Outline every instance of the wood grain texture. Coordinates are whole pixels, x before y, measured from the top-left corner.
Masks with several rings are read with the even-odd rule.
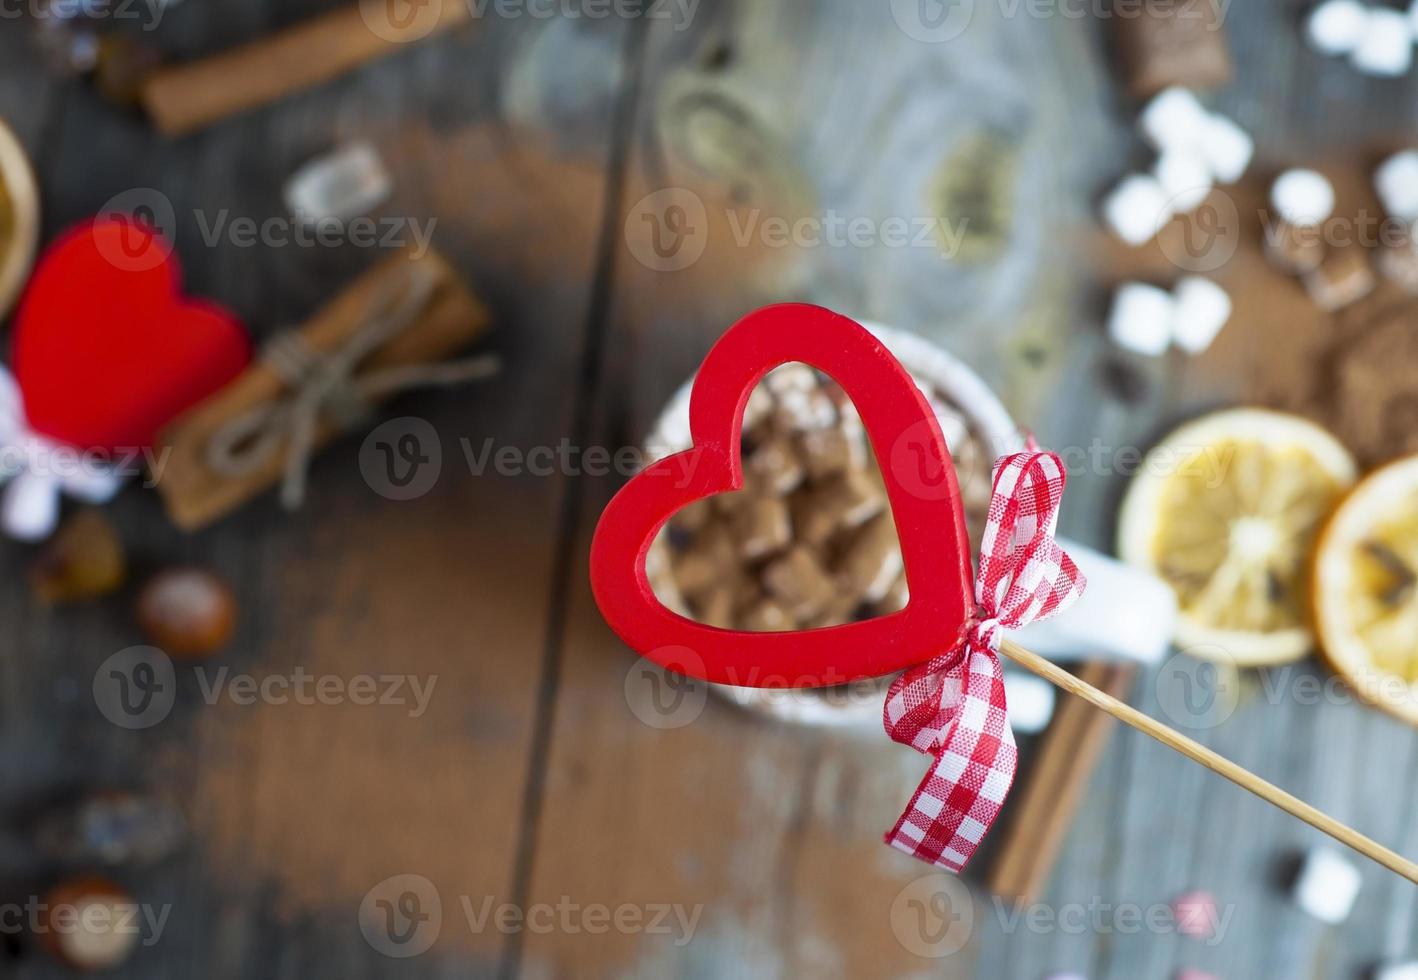
[[[1313,832],[1130,730],[1110,738],[1034,917],[1017,918],[975,888],[968,945],[943,959],[920,958],[902,941],[926,922],[892,911],[898,899],[933,895],[929,872],[877,844],[926,764],[873,732],[821,734],[763,722],[708,696],[691,724],[657,729],[651,683],[599,621],[582,581],[590,525],[618,477],[469,475],[461,440],[527,449],[573,439],[585,445],[632,446],[724,325],[760,301],[806,298],[922,332],[975,363],[1047,445],[1078,451],[1062,528],[1086,544],[1108,545],[1124,450],[1144,446],[1170,422],[1227,399],[1303,405],[1309,395],[1268,373],[1273,357],[1324,343],[1336,331],[1243,250],[1224,273],[1238,316],[1205,358],[1122,364],[1143,383],[1128,399],[1098,381],[1115,358],[1100,334],[1102,290],[1076,291],[1079,281],[1176,274],[1165,254],[1119,255],[1092,229],[1091,204],[1121,173],[1147,161],[1105,60],[1107,24],[1093,19],[1009,17],[985,3],[961,43],[925,45],[897,27],[887,2],[702,3],[690,25],[496,18],[175,143],[44,72],[18,24],[0,32],[0,110],[36,159],[50,235],[128,189],[154,187],[173,202],[189,290],[232,304],[262,337],[299,321],[374,260],[366,249],[246,248],[211,230],[219,218],[281,215],[280,183],[298,164],[347,137],[372,138],[397,177],[387,217],[438,219],[434,241],[491,306],[506,374],[488,387],[402,399],[395,408],[434,424],[446,471],[429,495],[405,504],[380,499],[359,476],[359,437],[338,442],[316,461],[307,511],[288,520],[266,499],[191,539],[170,528],[154,494],[132,488],[111,507],[141,573],[179,559],[210,565],[234,581],[248,614],[224,665],[262,677],[296,670],[440,674],[428,716],[204,704],[196,678],[185,676],[172,717],[149,732],[121,733],[98,715],[88,690],[100,662],[133,642],[128,595],[60,614],[35,607],[17,585],[0,591],[1,887],[10,898],[33,894],[53,877],[17,828],[37,805],[77,787],[116,783],[175,789],[193,813],[197,840],[177,862],[124,877],[141,900],[174,907],[166,936],[117,977],[726,976],[973,976],[1030,980],[1068,969],[1108,980],[1165,978],[1187,965],[1230,977],[1353,977],[1379,961],[1418,955],[1413,887],[1370,866],[1354,917],[1342,928],[1322,928],[1286,901],[1284,874]],[[1363,706],[1300,696],[1323,673],[1309,664],[1243,677],[1234,712],[1193,718],[1189,735],[1406,854],[1418,853],[1418,736]],[[1372,81],[1303,49],[1293,4],[1252,3],[1227,8],[1237,79],[1215,102],[1258,136],[1257,188],[1278,167],[1413,141],[1416,80]],[[464,925],[458,896],[518,903],[668,903],[701,910],[692,940],[641,931],[475,932]],[[445,934],[424,957],[392,961],[369,949],[355,925],[363,890],[392,873],[427,874],[445,897]],[[982,224],[953,261],[929,247],[780,245],[763,223],[829,214],[883,221],[969,216]],[[174,7],[154,38],[183,60],[220,51],[338,4],[223,1]],[[1001,142],[1014,150],[1015,212],[961,207],[940,172]],[[1229,920],[1214,944],[1129,925],[1118,909],[1150,910],[1195,887],[1213,891]],[[704,206],[707,248],[689,268],[662,272],[666,203],[647,196],[680,187]],[[1187,660],[1141,674],[1128,700],[1156,718],[1175,711]],[[32,553],[0,547],[0,576],[17,583]],[[24,980],[62,975],[38,955],[6,966]]]

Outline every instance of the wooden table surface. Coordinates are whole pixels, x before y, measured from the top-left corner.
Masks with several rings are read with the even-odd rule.
[[[667,728],[632,657],[598,620],[584,577],[593,518],[623,477],[572,461],[544,471],[504,464],[477,473],[467,451],[633,446],[721,328],[759,302],[802,298],[921,332],[972,362],[1049,445],[1144,448],[1165,423],[1217,402],[1251,399],[1305,406],[1270,370],[1277,350],[1323,343],[1332,326],[1263,269],[1249,240],[1220,275],[1238,295],[1238,318],[1205,359],[1135,365],[1142,391],[1124,401],[1099,381],[1112,357],[1098,330],[1099,283],[1131,267],[1167,274],[1159,252],[1121,255],[1088,222],[1095,198],[1143,153],[1107,61],[1107,25],[1078,4],[1041,18],[1016,5],[979,2],[963,37],[941,46],[913,38],[906,4],[874,0],[703,0],[687,23],[670,4],[655,18],[541,16],[520,5],[274,107],[175,142],[43,67],[21,20],[0,31],[0,112],[30,150],[40,174],[47,236],[133,189],[153,188],[172,202],[188,289],[234,307],[260,338],[297,321],[385,252],[359,247],[250,246],[211,229],[223,218],[285,218],[281,183],[302,161],[356,136],[374,142],[398,183],[381,217],[436,223],[434,240],[492,308],[505,372],[493,383],[399,399],[387,417],[426,419],[437,431],[443,471],[428,493],[410,502],[384,500],[361,474],[362,435],[349,436],[318,457],[304,511],[286,516],[270,496],[196,536],[170,527],[153,492],[131,487],[111,507],[139,574],[180,560],[214,567],[234,582],[244,611],[235,645],[200,671],[180,666],[172,714],[147,731],[121,730],[97,711],[91,685],[105,658],[140,641],[130,621],[131,592],[77,609],[43,609],[21,583],[31,550],[0,547],[0,881],[17,904],[54,879],[20,829],[36,807],[84,788],[127,785],[174,795],[191,815],[193,840],[177,859],[118,875],[144,905],[169,912],[163,933],[116,977],[1040,977],[1069,970],[1094,978],[1164,978],[1189,965],[1232,979],[1358,976],[1379,961],[1416,955],[1414,887],[1359,860],[1365,886],[1349,924],[1325,928],[1287,902],[1284,876],[1317,834],[1132,731],[1117,731],[1090,786],[1046,897],[1020,917],[990,900],[972,869],[973,899],[879,842],[925,765],[880,735],[785,728],[708,698],[690,723]],[[1357,705],[1292,697],[1299,677],[1325,677],[1310,663],[1243,679],[1241,703],[1227,719],[1205,714],[1190,734],[1397,850],[1418,855],[1418,740],[1410,729]],[[1257,174],[1320,158],[1362,174],[1354,148],[1396,144],[1414,136],[1415,85],[1368,81],[1300,46],[1300,3],[1260,0],[1227,11],[1238,78],[1215,101],[1258,136]],[[188,0],[142,36],[176,57],[197,57],[295,21],[331,3]],[[241,702],[212,688],[220,668],[254,677],[409,677],[433,689],[427,706]],[[749,220],[810,215],[968,222],[960,254],[946,261],[936,243],[779,242]],[[1075,472],[1063,525],[1071,536],[1106,547],[1121,477],[1103,464]],[[431,911],[436,891],[442,922],[427,952],[363,938],[360,907]],[[1177,894],[1198,887],[1216,894],[1226,926],[1211,944],[1145,922]],[[1154,715],[1179,696],[1177,665],[1141,674],[1132,701]],[[64,973],[39,953],[0,965],[0,976],[47,977]],[[924,958],[947,932],[967,941],[952,955]],[[672,241],[676,227],[708,228],[707,240]],[[672,206],[705,209],[689,227]]]

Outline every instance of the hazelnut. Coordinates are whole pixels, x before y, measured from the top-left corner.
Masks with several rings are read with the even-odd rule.
[[[29,578],[32,590],[41,601],[51,604],[89,600],[111,593],[122,585],[126,575],[126,564],[123,546],[111,523],[98,510],[82,510],[65,523],[45,548],[31,568]]]
[[[202,657],[215,653],[228,643],[234,631],[236,618],[236,598],[227,584],[212,573],[197,568],[178,568],[160,572],[145,585],[138,599],[137,617],[140,626],[151,642],[173,656]]]
[[[134,900],[120,886],[106,879],[91,877],[63,882],[44,897],[41,925],[41,943],[57,958],[74,969],[95,971],[114,968],[127,959],[140,937],[140,919]]]

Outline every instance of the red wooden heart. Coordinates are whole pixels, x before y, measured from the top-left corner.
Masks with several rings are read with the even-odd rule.
[[[946,443],[931,409],[908,373],[873,335],[852,320],[818,307],[793,304],[766,308],[741,319],[713,346],[695,382],[689,409],[694,448],[650,465],[627,484],[603,511],[592,543],[590,572],[594,596],[607,622],[634,650],[663,666],[710,681],[749,687],[817,687],[887,674],[926,660],[960,642],[972,607],[971,564],[960,495]],[[753,388],[772,368],[794,360],[812,365],[836,380],[856,404],[882,469],[902,550],[910,597],[907,608],[889,616],[830,628],[782,633],[759,633],[723,630],[696,623],[665,608],[655,597],[646,573],[646,554],[657,532],[676,511],[701,498],[743,488],[740,441],[744,409]]]
[[[236,317],[214,304],[182,298],[180,271],[167,243],[148,225],[121,218],[87,223],[64,234],[42,257],[19,309],[13,343],[13,369],[22,392],[28,423],[36,432],[73,446],[114,451],[149,447],[160,427],[240,374],[250,361],[250,343]]]

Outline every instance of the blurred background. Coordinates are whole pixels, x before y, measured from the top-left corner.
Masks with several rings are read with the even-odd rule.
[[[881,844],[929,761],[883,735],[878,686],[738,699],[652,668],[611,635],[589,595],[587,550],[599,511],[644,459],[678,447],[672,401],[720,332],[759,305],[808,301],[924,339],[928,353],[905,359],[943,416],[969,500],[981,501],[990,460],[1022,425],[1063,454],[1071,478],[1060,529],[1181,603],[1121,639],[1102,592],[1060,655],[1074,671],[1405,855],[1418,855],[1414,669],[1418,478],[1400,462],[1382,486],[1357,479],[1418,449],[1417,255],[1406,230],[1418,210],[1418,105],[1408,13],[1386,5],[1286,0],[247,0],[0,0],[0,315],[5,318],[0,569],[0,976],[63,977],[88,968],[128,977],[777,977],[1188,978],[1413,977],[1414,886],[1083,704],[1016,678],[1022,766],[1001,822],[959,880]],[[697,619],[771,630],[864,618],[906,601],[875,467],[843,398],[812,375],[780,383],[750,434],[757,502],[673,525],[654,572]]]

